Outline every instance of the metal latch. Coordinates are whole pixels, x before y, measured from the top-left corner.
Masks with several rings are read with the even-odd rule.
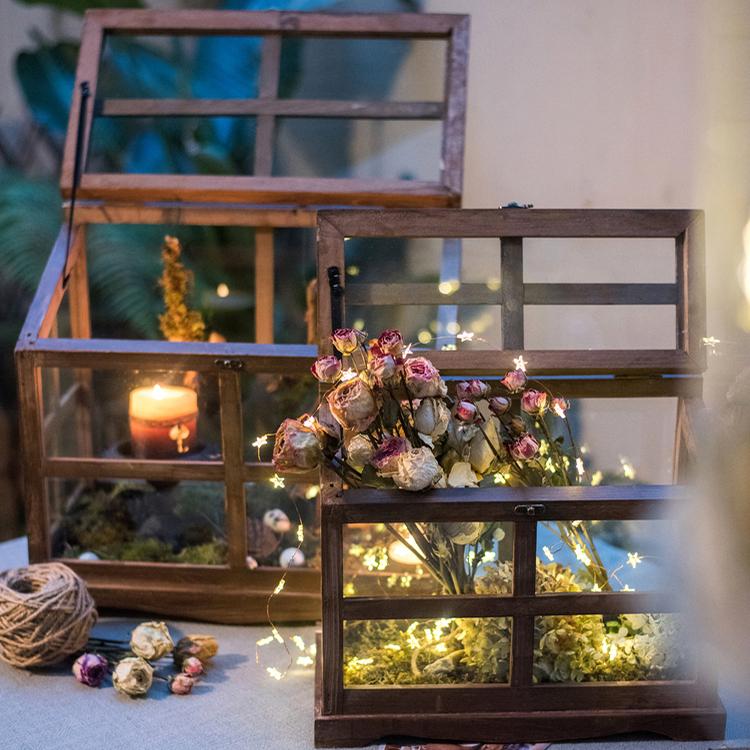
[[[518,515],[533,516],[543,515],[546,511],[545,505],[541,504],[519,504],[514,507],[514,513]]]
[[[214,364],[223,369],[228,370],[238,371],[243,369],[244,365],[242,361],[235,359],[215,359]]]

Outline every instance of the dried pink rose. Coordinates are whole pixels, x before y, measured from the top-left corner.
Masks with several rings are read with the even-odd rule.
[[[382,353],[379,348],[372,348],[368,353],[368,369],[372,375],[376,377],[381,382],[389,380],[397,373],[397,365],[394,357],[386,353]]]
[[[541,414],[546,410],[548,396],[546,392],[529,389],[522,394],[521,401],[521,407],[526,413],[537,415]]]
[[[203,664],[200,659],[195,656],[189,656],[182,661],[182,671],[191,678],[195,678],[204,673],[204,669]]]
[[[320,382],[329,383],[335,382],[338,378],[341,372],[342,367],[341,360],[334,355],[326,355],[318,358],[311,367],[311,372]]]
[[[360,432],[367,429],[377,416],[378,407],[371,389],[360,378],[356,377],[340,384],[326,395],[326,399],[331,412],[336,421],[345,429]]]
[[[490,391],[489,385],[482,381],[477,379],[459,382],[456,387],[456,395],[459,400],[476,399],[484,398]]]
[[[413,357],[404,362],[404,376],[407,388],[413,397],[420,398],[440,396],[446,396],[447,388],[438,371],[425,357]]]
[[[511,403],[509,399],[501,396],[496,396],[489,399],[489,407],[491,412],[498,417],[507,413],[510,408]]]
[[[454,411],[454,413],[457,419],[466,423],[473,423],[477,418],[477,407],[470,401],[464,401],[466,400],[457,402]]]
[[[501,381],[501,383],[508,391],[515,392],[522,389],[525,385],[527,381],[527,377],[524,371],[519,369],[509,371]]]
[[[396,329],[387,329],[381,333],[377,340],[378,346],[383,353],[391,355],[396,358],[402,354],[403,348],[403,338],[400,332]]]
[[[190,694],[195,684],[195,680],[189,675],[185,673],[180,673],[169,678],[169,686],[170,692],[176,695],[186,695]]]
[[[84,653],[75,660],[72,670],[77,681],[90,687],[98,687],[103,681],[108,673],[108,662],[104,657],[98,654],[90,653]]]
[[[350,328],[339,328],[334,331],[331,337],[331,340],[335,348],[341,353],[346,355],[351,354],[359,348],[366,339],[366,335],[364,332]]]
[[[321,455],[321,450],[317,435],[313,429],[305,426],[301,421],[293,419],[285,419],[279,427],[276,433],[272,459],[273,466],[278,472],[295,473],[305,472],[318,467]]]
[[[370,460],[371,465],[375,468],[378,474],[385,475],[391,474],[395,471],[396,461],[399,455],[411,449],[411,444],[405,438],[394,436],[389,436],[383,440]]]
[[[515,459],[522,460],[527,460],[533,458],[537,453],[539,446],[535,438],[530,434],[526,433],[510,444],[510,453]]]

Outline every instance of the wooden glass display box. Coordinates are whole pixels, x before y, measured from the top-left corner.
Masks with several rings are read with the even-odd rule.
[[[691,647],[689,624],[681,614],[680,586],[673,580],[687,542],[666,543],[675,532],[675,505],[685,500],[685,482],[699,442],[695,420],[700,411],[704,358],[703,215],[694,211],[539,210],[509,209],[321,212],[318,217],[321,348],[331,351],[328,330],[355,320],[377,336],[380,308],[391,305],[388,317],[405,330],[433,333],[432,351],[414,344],[414,353],[428,357],[453,388],[457,378],[479,377],[493,385],[523,357],[530,376],[573,402],[567,414],[585,445],[591,479],[571,486],[505,486],[502,475],[486,486],[416,492],[346,487],[330,469],[322,473],[323,615],[322,646],[318,651],[315,732],[317,746],[360,746],[388,736],[505,742],[563,740],[647,730],[680,739],[722,738],[726,719],[712,677]],[[445,287],[429,267],[433,238],[460,240],[478,263]],[[431,540],[454,540],[432,560],[458,561],[459,593],[431,575],[419,552]],[[332,269],[343,269],[353,242],[373,260],[374,272],[324,287]],[[396,237],[405,270],[398,279],[377,272]],[[429,320],[448,295],[459,312],[444,338],[439,319]],[[455,528],[479,524],[481,543],[457,537]],[[586,575],[595,544],[603,581]],[[489,307],[500,315],[496,328],[480,326]],[[607,446],[613,444],[614,470],[607,468]],[[600,348],[587,348],[592,332]],[[413,310],[427,305],[416,323]],[[559,543],[566,536],[583,544]]]
[[[51,253],[16,348],[30,561],[62,559],[85,578],[98,605],[230,623],[266,622],[266,601],[303,532],[306,539],[272,608],[278,621],[311,620],[320,616],[317,477],[276,477],[269,463],[273,432],[283,416],[316,391],[309,367],[317,353],[313,294],[305,304],[306,282],[315,277],[314,234],[316,210],[322,206],[453,206],[461,203],[468,17],[430,14],[342,15],[271,12],[96,10],[86,14],[61,180],[68,218]],[[196,272],[197,306],[209,311],[219,334],[227,315],[239,322],[228,341],[163,341],[112,328],[97,332],[95,304],[144,305],[125,280],[111,279],[106,296],[92,299],[91,270],[109,230],[143,229],[151,239],[153,282],[146,283],[155,328],[158,315],[159,246],[165,233],[186,239],[186,255],[213,277],[212,286]],[[431,123],[437,127],[432,179],[382,178],[374,161],[347,174],[302,176],[287,175],[281,155],[297,133],[289,124],[307,122],[367,123],[405,125]],[[252,119],[245,174],[148,174],[117,171],[97,151],[97,140],[110,122],[147,120],[145,137],[162,122],[184,124],[193,120]],[[228,44],[247,37],[257,61],[256,76],[236,98],[198,98],[207,94],[184,86],[192,98],[136,98],[113,87],[123,40],[133,37],[164,48],[165,37],[190,45],[208,36]],[[350,87],[324,98],[303,98],[281,84],[290,53],[295,71],[326,59],[325,50],[359,50],[358,44],[407,44],[439,44],[444,63],[436,68],[440,92],[426,101],[359,100]],[[237,269],[248,280],[240,295],[218,283]],[[207,237],[219,248],[209,260],[200,258]],[[330,59],[318,76],[336,69]],[[287,238],[280,256],[278,236]],[[306,55],[308,39],[316,53]]]

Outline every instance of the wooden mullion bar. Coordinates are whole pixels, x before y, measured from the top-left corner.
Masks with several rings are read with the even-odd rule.
[[[563,283],[559,284],[535,283],[525,283],[524,288],[524,304],[535,305],[676,305],[678,300],[677,284],[639,283]]]
[[[701,370],[706,369],[706,349],[703,340],[706,335],[706,314],[705,310],[706,300],[705,275],[705,227],[703,212],[697,212],[685,230],[682,240],[682,248],[677,242],[677,253],[682,256],[681,262],[677,264],[677,269],[681,276],[678,280],[678,286],[683,286],[683,293],[681,314],[684,328],[681,334],[681,342],[686,352]]]
[[[110,34],[176,36],[247,35],[283,32],[286,36],[307,35],[324,36],[405,38],[445,38],[464,17],[460,15],[403,13],[373,14],[360,13],[340,14],[300,13],[289,11],[247,11],[181,10],[159,11],[147,9],[139,10],[96,9],[87,11],[87,16],[102,26]]]
[[[503,349],[524,349],[524,301],[523,262],[523,239],[519,237],[502,237],[501,241],[501,286],[502,304],[501,321]]]
[[[271,116],[360,119],[415,120],[441,120],[445,109],[442,102],[418,101],[363,101],[296,99],[276,99],[277,91],[262,91],[258,99],[105,99],[97,102],[96,114],[107,117],[179,117],[252,116],[267,117]],[[264,45],[280,37],[275,35],[265,37]]]
[[[434,209],[405,209],[401,208],[379,213],[341,210],[321,212],[322,218],[334,225],[346,237],[454,237],[597,238],[675,238],[695,219],[701,215],[699,211],[650,209],[503,209],[455,209],[438,211]]]
[[[158,460],[114,459],[67,457],[49,457],[41,465],[41,474],[49,477],[93,479],[106,478],[155,480],[159,481],[188,480],[222,481],[224,477],[224,467],[222,461],[180,461]]]
[[[278,95],[278,87],[280,71],[281,44],[282,40],[281,35],[270,35],[263,38],[259,78],[259,99],[264,100],[275,100]],[[275,120],[273,114],[267,113],[258,115],[256,122],[254,174],[268,176],[272,175],[273,157],[274,124]]]
[[[514,524],[513,565],[513,597],[535,597],[536,561],[536,520],[523,518]],[[510,684],[514,687],[530,686],[532,682],[534,639],[534,615],[519,608],[518,614],[513,617],[512,624],[511,669]]]
[[[321,558],[323,630],[323,710],[325,714],[334,714],[341,711],[343,704],[343,619],[342,615],[343,595],[343,535],[338,508],[329,502],[332,497],[340,492],[337,482],[331,476],[331,472],[324,469],[321,473]]]
[[[347,289],[346,305],[359,306],[419,305],[499,305],[502,300],[501,292],[488,289],[485,284],[471,283],[461,283],[457,290],[448,295],[443,294],[439,291],[437,283],[350,283]]]
[[[222,451],[225,489],[225,519],[228,550],[228,563],[231,568],[247,568],[247,514],[244,487],[244,459],[243,416],[240,375],[232,371],[220,372],[219,381]]]
[[[344,620],[437,618],[468,617],[507,617],[557,615],[638,613],[677,611],[678,604],[674,596],[663,592],[570,593],[536,595],[532,592],[525,594],[518,593],[511,596],[486,596],[480,595],[446,596],[364,597],[349,597],[344,599],[342,605],[342,616]]]
[[[317,233],[317,277],[318,281],[317,298],[317,311],[318,347],[321,354],[329,354],[333,351],[330,338],[332,326],[331,292],[328,273],[330,268],[335,268],[339,270],[340,283],[343,289],[346,283],[344,270],[345,262],[344,236],[340,233],[336,227],[323,219],[319,219]],[[344,290],[344,302],[347,294]]]

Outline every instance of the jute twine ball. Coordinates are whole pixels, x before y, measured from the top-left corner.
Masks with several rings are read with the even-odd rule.
[[[46,563],[0,572],[0,659],[15,667],[22,668],[38,667],[55,664],[84,647],[97,617],[95,606],[83,580],[65,565],[58,563]]]

